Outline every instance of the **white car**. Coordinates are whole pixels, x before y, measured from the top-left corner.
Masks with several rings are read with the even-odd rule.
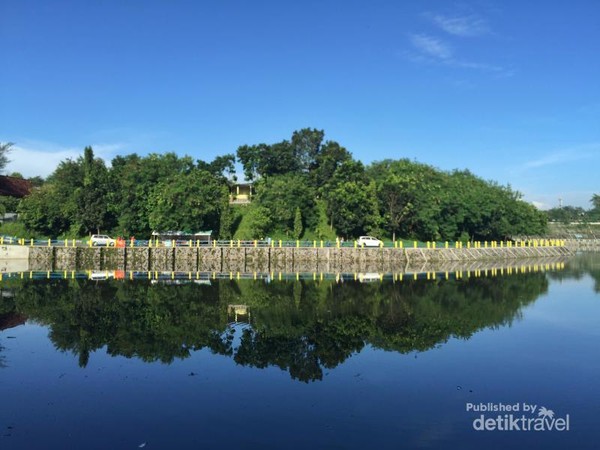
[[[115,246],[116,242],[116,240],[106,235],[92,235],[90,239],[91,245],[94,246]]]
[[[382,241],[374,237],[370,236],[360,236],[357,241],[358,246],[361,247],[380,247],[384,244],[383,243]]]

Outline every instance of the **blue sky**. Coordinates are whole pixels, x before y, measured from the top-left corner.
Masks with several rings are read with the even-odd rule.
[[[558,201],[587,208],[592,194],[600,192],[597,173],[600,165],[600,1],[575,0],[567,2],[497,0],[465,1],[276,1],[212,0],[208,1],[127,0],[53,1],[1,0],[0,54],[5,65],[0,74],[0,142],[15,142],[8,171],[19,171],[26,176],[50,174],[60,160],[80,155],[87,144],[108,161],[117,154],[173,151],[206,160],[235,150],[241,144],[270,143],[289,138],[294,130],[306,127],[325,129],[327,139],[338,141],[365,163],[386,158],[411,158],[446,170],[467,168],[479,176],[510,185],[540,207],[558,206]]]

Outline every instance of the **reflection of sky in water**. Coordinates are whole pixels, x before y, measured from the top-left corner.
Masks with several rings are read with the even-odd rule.
[[[237,365],[231,357],[211,354],[209,350],[196,351],[188,358],[168,365],[106,355],[106,347],[93,353],[85,370],[78,367],[76,355],[56,351],[47,337],[48,329],[31,323],[0,332],[6,367],[0,370],[0,449],[65,448],[136,448],[144,442],[147,448],[375,448],[379,449],[418,448],[597,448],[597,420],[600,402],[600,353],[597,339],[600,328],[600,301],[593,289],[593,280],[586,276],[580,280],[551,280],[548,292],[522,309],[521,317],[508,326],[478,331],[469,340],[453,338],[428,351],[403,354],[366,347],[337,366],[323,369],[323,381],[307,383],[292,380],[288,373],[274,366],[263,369]],[[474,432],[470,426],[477,414],[465,411],[465,402],[527,402],[553,409],[558,416],[571,415],[572,431],[565,433]],[[239,337],[246,324],[236,324],[234,346],[239,345]]]

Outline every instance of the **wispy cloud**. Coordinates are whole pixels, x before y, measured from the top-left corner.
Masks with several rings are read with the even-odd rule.
[[[514,69],[500,65],[463,58],[455,46],[459,43],[458,38],[471,37],[476,37],[488,34],[493,34],[486,20],[476,13],[470,11],[454,14],[445,14],[426,12],[421,15],[436,27],[442,37],[425,33],[413,33],[408,35],[412,48],[412,52],[405,52],[404,56],[408,59],[417,63],[434,64],[489,73],[497,77],[509,77],[515,74]],[[440,33],[442,31],[447,34]]]
[[[600,147],[600,143],[594,143],[557,151],[553,151],[533,160],[525,162],[522,166],[523,169],[535,169],[553,165],[569,163],[589,159],[598,158]]]
[[[456,57],[453,47],[445,40],[423,33],[417,34],[410,34],[409,39],[414,52],[405,53],[405,56],[413,62],[421,63],[438,64],[456,68],[469,69],[485,72],[492,73],[498,76],[506,77],[514,75],[514,70],[497,65],[474,61],[464,60]]]
[[[438,60],[444,60],[446,61],[451,59],[453,55],[453,51],[449,45],[443,41],[434,37],[424,34],[413,34],[409,36],[412,44],[418,51],[428,56]]]
[[[448,16],[440,14],[436,14],[426,13],[425,15],[440,29],[454,36],[469,37],[479,36],[490,32],[489,27],[485,20],[475,14],[465,15]]]

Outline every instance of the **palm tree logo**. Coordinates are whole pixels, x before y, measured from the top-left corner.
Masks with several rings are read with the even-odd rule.
[[[548,418],[552,419],[554,416],[554,411],[546,408],[547,407],[541,406],[538,412],[538,416],[542,418]]]

